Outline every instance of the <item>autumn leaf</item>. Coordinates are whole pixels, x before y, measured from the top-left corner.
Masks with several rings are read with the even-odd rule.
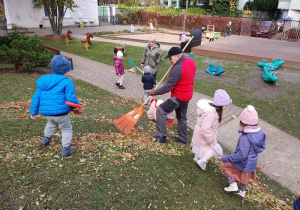
[[[124,153],[124,154],[127,158],[132,159],[133,157],[133,155],[129,153]]]
[[[233,119],[238,118],[234,115],[232,115],[232,117]]]
[[[272,163],[272,161],[267,161],[268,164]]]
[[[115,160],[113,161],[119,165],[122,163],[118,160]]]
[[[280,178],[280,175],[276,173],[273,173],[271,174],[277,178]]]
[[[257,168],[261,170],[265,169],[264,168],[264,165],[260,164],[257,164]]]

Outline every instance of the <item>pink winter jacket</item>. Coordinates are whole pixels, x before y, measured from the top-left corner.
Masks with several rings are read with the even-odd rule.
[[[149,110],[147,111],[147,115],[148,119],[156,121],[156,113],[158,106],[157,108],[156,101],[153,101],[150,106]],[[171,120],[174,118],[169,115],[167,115],[167,120]]]
[[[123,61],[117,58],[119,57],[115,56],[114,57],[115,65],[116,75],[120,74],[121,75],[125,74],[124,68]]]
[[[213,102],[205,99],[203,99],[198,101],[197,106],[197,123],[195,127],[192,139],[193,144],[197,146],[208,146],[207,143],[210,143],[214,145],[217,144],[217,134],[218,134],[217,130],[219,126],[219,117],[217,113],[215,108],[208,104]]]

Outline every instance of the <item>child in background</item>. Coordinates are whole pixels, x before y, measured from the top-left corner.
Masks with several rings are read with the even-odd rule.
[[[148,119],[156,121],[156,113],[157,109],[161,103],[162,104],[164,101],[161,99],[158,100],[154,99],[152,101],[151,99],[151,104],[149,110],[147,111],[147,115]],[[173,118],[171,116],[167,115],[167,120],[172,120]]]
[[[226,106],[232,103],[232,101],[229,96],[225,90],[220,89],[215,92],[214,96],[213,101],[211,101],[204,99],[198,101],[197,106],[197,123],[195,127],[192,139],[191,148],[192,146],[192,151],[195,155],[194,160],[200,167],[202,170],[206,170],[206,164],[209,159],[214,156],[217,157],[223,154],[222,148],[217,142],[217,134],[218,134],[217,130],[221,122],[222,118],[222,113]]]
[[[240,116],[240,126],[239,130],[242,134],[239,139],[234,153],[230,155],[225,155],[221,157],[221,168],[225,173],[228,177],[229,187],[225,187],[224,190],[226,193],[230,193],[237,194],[242,198],[244,198],[246,193],[248,183],[250,179],[255,180],[256,178],[256,169],[258,158],[258,153],[264,152],[266,145],[265,146],[266,136],[258,125],[258,115],[255,109],[252,105],[248,105],[242,112]],[[237,181],[240,182],[240,186],[237,185]]]
[[[44,146],[48,145],[52,139],[52,136],[58,127],[62,130],[62,143],[61,156],[69,156],[74,154],[75,150],[71,146],[72,134],[73,136],[72,125],[69,116],[69,112],[71,111],[71,107],[65,104],[66,101],[77,104],[79,104],[78,100],[75,94],[75,87],[73,82],[68,77],[64,76],[67,72],[71,70],[71,66],[68,60],[62,56],[57,55],[52,58],[51,63],[51,69],[54,74],[45,75],[39,78],[36,83],[38,88],[33,96],[30,108],[30,114],[32,119],[36,120],[38,113],[38,111],[47,118],[47,122],[46,126],[44,130],[44,136],[41,141]]]
[[[116,81],[116,85],[120,88],[118,89],[125,89],[125,87],[123,85],[125,71],[124,70],[123,57],[123,53],[120,51],[118,51],[117,54],[117,56],[114,56],[115,65],[116,75],[120,77],[119,78],[117,82]]]
[[[181,36],[181,42],[186,42],[187,41],[187,37],[184,31]]]
[[[143,84],[144,94],[144,102],[146,101],[149,96],[149,94],[153,88],[156,84],[156,80],[154,76],[151,74],[151,70],[150,66],[145,66],[144,69],[144,75],[143,75],[141,80]],[[151,101],[151,98],[150,98],[147,103],[146,105],[147,105],[151,104],[148,102]]]

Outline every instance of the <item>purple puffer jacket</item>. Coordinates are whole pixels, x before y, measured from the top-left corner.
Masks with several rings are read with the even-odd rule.
[[[240,170],[244,172],[249,173],[255,171],[256,169],[258,158],[258,153],[264,152],[266,145],[265,146],[266,137],[262,130],[257,126],[247,126],[245,131],[244,132],[240,137],[234,153],[230,155],[225,155],[221,157],[222,162],[227,163],[225,162],[230,162],[234,166]],[[251,127],[253,128],[248,128]]]
[[[119,57],[115,56],[114,57],[115,65],[116,75],[120,74],[121,75],[125,74],[124,68],[123,61],[117,58]]]

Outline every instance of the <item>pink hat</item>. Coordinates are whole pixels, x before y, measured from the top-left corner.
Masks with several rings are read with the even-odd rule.
[[[250,125],[254,125],[258,124],[258,114],[254,107],[252,105],[248,105],[242,112],[240,116],[240,121],[244,123],[245,124]]]
[[[221,89],[219,89],[215,92],[213,100],[213,104],[217,106],[224,106],[228,105],[232,103],[232,99],[230,99],[230,97],[225,90]]]

